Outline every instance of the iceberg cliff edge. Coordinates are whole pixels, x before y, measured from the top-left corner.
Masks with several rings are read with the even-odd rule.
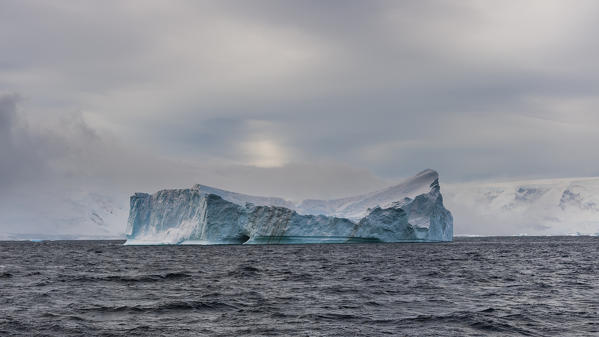
[[[359,196],[330,200],[305,200],[297,204],[280,198],[258,197],[231,192],[197,184],[189,189],[162,190],[154,194],[136,193],[130,198],[130,212],[126,232],[128,245],[175,244],[284,244],[309,243],[394,242],[429,242],[452,241],[453,233],[453,216],[444,206],[438,179],[438,173],[432,170],[425,170],[395,186]]]

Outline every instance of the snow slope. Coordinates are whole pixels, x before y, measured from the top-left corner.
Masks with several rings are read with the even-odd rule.
[[[123,224],[128,217],[127,199],[120,196],[113,196],[102,193],[92,193],[84,190],[58,189],[54,191],[28,192],[23,195],[17,194],[8,202],[3,205],[0,217],[0,240],[55,239],[118,239],[123,237]],[[27,211],[23,211],[24,206],[28,207]]]
[[[415,176],[405,180],[396,185],[384,189],[361,195],[345,198],[330,200],[316,200],[312,199],[304,200],[296,206],[299,213],[306,214],[322,214],[348,218],[353,219],[359,219],[365,216],[369,208],[380,206],[384,208],[389,207],[395,202],[408,198],[414,198],[419,195],[427,193],[430,189],[430,185],[434,183],[439,177],[437,172],[428,168]]]

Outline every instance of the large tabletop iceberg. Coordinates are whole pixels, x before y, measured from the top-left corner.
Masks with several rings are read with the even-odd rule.
[[[308,243],[387,242],[428,242],[451,241],[453,234],[453,219],[451,213],[444,207],[438,179],[438,173],[432,170],[425,170],[415,176],[389,188],[358,196],[332,200],[305,200],[297,204],[280,198],[260,197],[231,192],[197,184],[190,189],[163,190],[153,194],[137,193],[131,197],[126,244],[263,244]]]

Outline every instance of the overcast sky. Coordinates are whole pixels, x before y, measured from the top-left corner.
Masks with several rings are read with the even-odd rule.
[[[250,193],[273,194],[293,198],[342,196],[380,187],[430,167],[440,172],[442,182],[585,176],[599,176],[599,1],[555,1],[373,1],[0,1],[0,198],[17,200],[6,195],[35,189],[51,191],[65,186],[113,191],[124,194],[203,183]]]

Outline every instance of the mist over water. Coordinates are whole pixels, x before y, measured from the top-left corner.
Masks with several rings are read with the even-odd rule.
[[[256,246],[124,246],[121,241],[88,241],[0,242],[0,335],[28,336],[33,335],[63,336],[102,335],[151,336],[192,335],[202,336],[271,335],[341,336],[406,335],[478,336],[483,335],[599,335],[599,264],[599,237],[496,237],[492,238],[456,238],[453,243],[433,244],[355,244]]]

